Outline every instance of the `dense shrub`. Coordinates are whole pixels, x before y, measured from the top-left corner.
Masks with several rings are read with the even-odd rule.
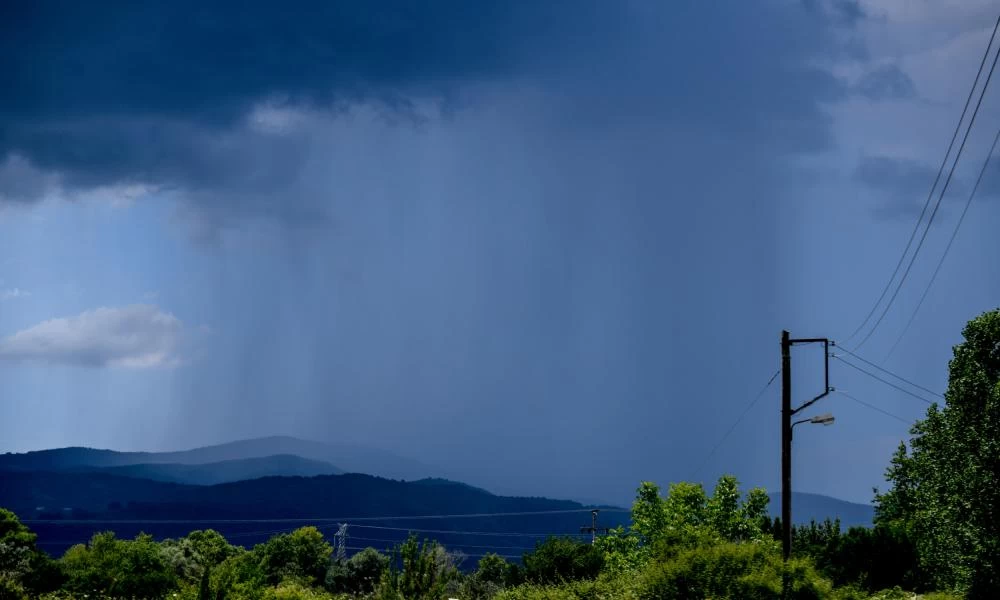
[[[794,558],[785,566],[778,550],[772,543],[724,543],[684,550],[668,561],[655,563],[650,566],[640,582],[639,597],[645,599],[729,598],[751,600],[768,600],[782,598],[783,575],[788,577],[790,588],[789,598],[803,600],[831,598],[832,585],[816,572],[809,561]]]
[[[464,578],[461,585],[459,596],[464,600],[486,600],[491,599],[505,589],[519,583],[520,571],[503,558],[495,554],[487,554],[480,559],[476,571]]]
[[[160,545],[150,536],[141,534],[133,540],[119,540],[110,532],[95,534],[88,545],[78,545],[69,549],[60,561],[67,579],[65,588],[69,591],[81,594],[92,594],[96,592],[118,597],[134,597],[152,599],[163,598],[177,588],[177,579],[171,566],[162,555]]]
[[[962,600],[965,598],[961,595],[945,592],[930,592],[932,593],[923,594],[921,597],[922,600]]]
[[[12,578],[4,576],[0,576],[0,600],[27,600],[29,597],[23,586]]]
[[[331,592],[364,595],[372,592],[381,579],[389,564],[389,557],[372,548],[366,548],[346,560],[332,562],[327,572],[325,583],[327,589]]]
[[[892,523],[879,525],[871,528],[852,527],[845,532],[841,531],[839,522],[827,519],[824,523],[812,522],[808,525],[793,527],[793,553],[797,556],[806,556],[813,560],[818,570],[837,586],[854,585],[872,595],[875,591],[895,588],[919,590],[926,589],[926,579],[919,570],[915,547],[904,528]],[[780,539],[780,529],[775,529],[775,539]]]
[[[634,579],[626,577],[618,578],[600,578],[595,580],[577,581],[568,582],[560,585],[545,585],[527,584],[506,590],[495,596],[496,600],[638,600]]]
[[[427,542],[419,543],[414,536],[410,536],[406,542],[397,547],[390,562],[389,569],[384,573],[376,591],[376,597],[382,600],[440,600],[448,590],[453,591],[460,576],[453,557],[446,552],[444,548],[435,542]]]
[[[279,534],[254,548],[253,552],[258,558],[266,580],[270,585],[276,585],[287,579],[300,579],[312,586],[321,584],[326,576],[332,553],[332,547],[314,526],[300,528],[288,534]]]
[[[222,563],[225,559],[238,553],[239,549],[229,544],[221,534],[213,530],[197,530],[180,539],[168,539],[161,542],[161,552],[165,559],[171,566],[179,579],[188,582],[200,581],[206,569],[210,569]]]
[[[599,575],[604,563],[604,555],[601,549],[591,544],[568,538],[550,538],[538,544],[534,551],[523,556],[523,575],[528,582],[536,584],[549,584],[572,580],[593,579]]]
[[[329,600],[334,597],[322,590],[310,587],[300,583],[290,582],[286,582],[275,587],[265,590],[260,600]]]

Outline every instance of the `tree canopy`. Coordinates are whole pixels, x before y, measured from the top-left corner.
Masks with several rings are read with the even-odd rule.
[[[892,485],[890,491],[877,496],[877,522],[901,525],[914,540],[920,565],[938,587],[966,590],[970,598],[1000,598],[1000,485],[1000,310],[993,310],[970,321],[963,331],[964,342],[954,347],[944,408],[933,404],[924,418],[912,428],[909,446],[901,443],[886,474]]]

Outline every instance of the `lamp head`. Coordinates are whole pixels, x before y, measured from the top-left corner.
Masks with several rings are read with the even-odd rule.
[[[835,422],[835,417],[829,413],[825,413],[827,414],[818,415],[810,419],[809,422],[813,424],[831,425]]]

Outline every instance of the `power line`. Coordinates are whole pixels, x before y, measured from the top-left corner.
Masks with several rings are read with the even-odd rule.
[[[506,546],[458,544],[457,548],[497,549],[508,550],[534,550],[534,547],[522,546]],[[358,540],[368,542],[375,542],[396,544],[406,541],[402,539],[372,538],[349,536],[349,539],[354,540]]]
[[[1000,17],[998,17],[977,73],[966,100],[961,114],[948,147],[918,219],[914,226],[907,243],[891,276],[877,300],[863,321],[845,341],[849,342],[861,332],[871,319],[886,296],[900,270],[911,247],[932,199],[957,138],[969,106],[973,97],[998,29],[1000,25]]]
[[[382,531],[394,531],[410,533],[426,533],[446,535],[527,538],[573,537],[585,537],[586,534],[561,532],[494,532],[430,529],[382,526],[346,523],[350,529],[372,529]],[[227,539],[232,539],[244,537],[254,537],[275,535],[293,531],[295,527],[232,533],[223,536]],[[133,524],[140,523],[144,524],[167,523],[185,523],[185,521],[81,521],[71,522],[67,520],[55,520],[50,524],[79,524],[84,523],[119,524],[126,523]],[[476,546],[461,544],[462,546],[482,548],[531,549],[519,546]],[[315,527],[320,530],[339,527],[345,523],[331,523]],[[622,509],[602,509],[602,512],[624,513],[629,511]],[[25,520],[24,523],[37,523],[46,521],[31,521]],[[382,540],[374,539],[370,541],[392,541],[397,542],[400,540]],[[369,539],[353,536],[349,536],[353,539]]]
[[[835,390],[835,392],[848,398],[863,406],[909,425],[913,425],[913,422],[904,418],[889,412],[874,405],[861,400],[847,393],[840,390]]]
[[[530,538],[569,537],[582,537],[582,534],[574,533],[539,533],[517,532],[487,532],[452,530],[442,530],[365,525],[346,523],[350,529],[373,529],[381,531],[391,531],[409,533],[430,533],[446,535]],[[281,528],[283,529],[243,532],[223,536],[229,539],[243,537],[255,537],[276,535],[291,532],[295,528]],[[469,546],[465,544],[461,546],[488,548],[529,549],[517,546]],[[398,543],[402,540],[383,540],[359,537],[351,535],[349,539],[363,539],[373,541],[382,541]],[[316,526],[320,531],[340,525],[329,524]],[[625,512],[623,511],[607,511],[611,512]]]
[[[980,185],[1000,139],[1000,129],[998,129],[992,144],[974,185],[968,197],[947,245],[931,277],[909,319],[885,358],[888,359],[893,353],[908,331],[934,283],[957,236],[959,230],[975,195]]]
[[[591,512],[592,509],[567,509],[563,510],[507,512],[445,515],[391,516],[375,517],[362,517],[351,519],[336,518],[292,519],[228,519],[206,520],[77,520],[64,519],[48,520],[22,520],[27,524],[73,525],[88,524],[146,525],[169,524],[198,524],[221,525],[263,523],[297,523],[301,524],[324,523],[315,527],[321,530],[335,527],[339,528],[346,523],[352,528],[373,529],[385,531],[398,531],[412,533],[428,533],[445,535],[537,538],[562,537],[579,537],[583,534],[572,533],[490,532],[410,528],[369,525],[345,522],[353,521],[405,520],[412,519],[473,518],[568,514]],[[293,531],[296,527],[231,533],[224,536],[228,539],[276,535]],[[625,509],[605,508],[602,512],[617,513],[630,513]]]
[[[39,540],[35,543],[40,546],[56,546],[84,544],[84,542],[69,540]],[[487,554],[481,553],[467,553],[458,548],[463,556],[474,558],[481,558],[487,556]],[[498,556],[508,559],[522,559],[524,555],[508,554],[495,554]],[[359,552],[367,549],[366,547],[354,546],[344,546],[344,549]],[[482,546],[478,548],[491,548],[487,546]],[[528,550],[534,550],[534,548],[525,548]],[[495,547],[499,549],[504,547]]]
[[[231,524],[252,523],[315,523],[371,521],[412,520],[509,517],[585,513],[589,513],[592,509],[588,508],[540,511],[532,511],[434,515],[412,515],[353,517],[278,518],[270,519],[165,519],[161,520],[149,519],[116,520],[64,519],[50,519],[21,520],[25,523],[65,524],[86,524],[90,523],[109,524]],[[625,509],[601,509],[607,512],[619,512]]]
[[[909,262],[893,292],[879,317],[866,336],[854,347],[857,349],[864,345],[873,334],[888,312],[902,287],[922,247],[949,185],[968,139],[995,69],[997,62],[1000,57],[1000,48],[999,46],[972,114],[961,143],[957,151],[946,179],[932,210],[920,239]],[[987,56],[997,29],[996,25],[987,48]],[[996,24],[1000,27],[1000,17]]]
[[[944,399],[944,395],[917,384],[872,362],[841,346],[836,347],[842,350],[856,359],[897,379],[912,386],[942,399]]]
[[[692,474],[691,479],[695,478],[705,466],[718,449],[722,445],[743,419],[756,404],[781,372],[778,368],[763,387],[746,407],[740,415],[721,438],[715,445]]]
[[[847,361],[841,357],[833,356],[846,365],[867,375],[872,378],[909,395],[930,405],[934,404],[934,402],[928,400],[914,393],[888,381]]]
[[[421,529],[368,525],[359,525],[351,524],[351,528],[359,528],[394,531],[403,531],[417,533],[426,533],[455,535],[476,536],[513,537],[533,537],[537,538],[560,537],[579,537],[587,534],[558,532],[554,533],[509,532],[493,532]]]

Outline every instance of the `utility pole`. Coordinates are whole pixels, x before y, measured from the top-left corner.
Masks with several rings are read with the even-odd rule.
[[[790,555],[792,542],[791,503],[791,448],[793,427],[796,423],[792,423],[793,416],[827,395],[834,389],[829,386],[829,339],[822,338],[791,339],[788,331],[783,330],[781,337],[782,381],[781,436],[781,458],[782,478],[781,509],[783,558],[786,562]],[[792,409],[791,390],[791,347],[796,344],[808,344],[821,342],[824,346],[824,356],[825,362],[824,375],[825,385],[824,392],[797,408]],[[813,422],[830,424],[823,421],[816,420]]]
[[[599,509],[594,509],[591,511],[592,517],[592,523],[591,527],[581,527],[581,533],[592,533],[592,544],[596,543],[596,538],[598,531],[608,535],[610,528],[597,528],[597,522]]]
[[[783,329],[781,339],[782,381],[781,461],[782,477],[781,508],[783,557],[786,562],[790,556],[791,546],[791,404],[791,358],[790,354],[791,346],[790,333]]]

